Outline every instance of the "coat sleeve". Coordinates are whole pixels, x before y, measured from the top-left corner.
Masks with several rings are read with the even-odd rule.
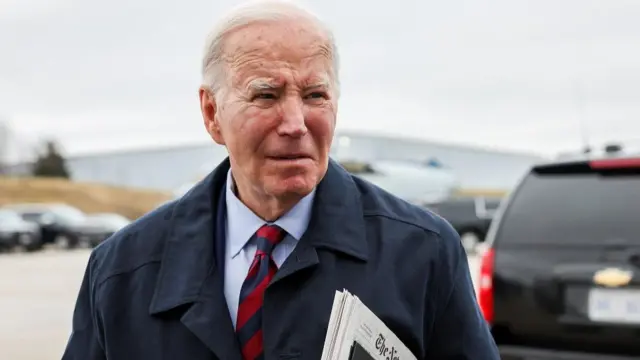
[[[94,275],[95,259],[95,252],[92,252],[87,265],[76,302],[73,316],[71,333],[61,360],[106,360],[107,358],[104,351],[99,328],[98,317],[96,316],[94,291],[95,279]]]
[[[435,293],[435,303],[432,303],[435,315],[431,328],[429,339],[427,339],[426,359],[451,360],[500,360],[498,349],[488,326],[483,317],[477,302],[466,253],[457,233],[449,223],[443,220],[444,224],[441,228],[438,263],[435,267],[437,269],[438,289]]]

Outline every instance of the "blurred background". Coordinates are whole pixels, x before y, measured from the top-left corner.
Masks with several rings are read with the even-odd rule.
[[[411,202],[430,208],[454,224],[467,251],[475,281],[487,235],[497,210],[535,165],[547,162],[634,153],[640,144],[640,2],[629,0],[473,0],[372,2],[368,1],[306,0],[334,29],[341,52],[342,95],[332,156],[350,171]],[[0,359],[59,359],[69,334],[73,304],[90,249],[132,221],[166,201],[178,198],[226,156],[226,150],[212,143],[203,127],[197,99],[201,58],[205,37],[217,15],[240,1],[62,0],[0,0],[0,248]]]

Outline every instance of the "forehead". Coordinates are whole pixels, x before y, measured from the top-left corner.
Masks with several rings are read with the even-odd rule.
[[[271,78],[277,81],[310,81],[314,79],[326,78],[330,70],[331,63],[329,43],[322,31],[308,22],[291,20],[286,21],[255,23],[237,30],[228,36],[226,43],[227,61],[231,71],[233,84],[238,85],[259,77],[266,78]]]

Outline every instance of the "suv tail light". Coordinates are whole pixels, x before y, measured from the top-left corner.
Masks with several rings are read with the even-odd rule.
[[[490,248],[484,252],[481,259],[480,272],[478,282],[478,298],[479,306],[486,321],[491,324],[493,322],[494,314],[493,280],[494,266],[494,257],[495,253],[494,249]]]
[[[593,160],[589,162],[590,167],[595,170],[617,169],[621,169],[640,168],[640,158],[618,158],[614,159]]]

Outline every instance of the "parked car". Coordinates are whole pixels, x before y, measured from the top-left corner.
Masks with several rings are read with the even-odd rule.
[[[88,214],[83,223],[79,225],[80,241],[83,244],[89,247],[94,247],[96,246],[130,223],[132,221],[118,214],[110,213],[100,213],[98,214]]]
[[[83,224],[86,220],[86,215],[80,210],[74,207],[64,204],[56,204],[15,204],[6,207],[18,213],[24,220],[35,223],[40,227],[42,242],[43,245],[52,244],[62,248],[74,248],[79,246],[82,239],[87,235],[92,235]]]
[[[628,156],[547,163],[534,167],[523,179],[500,207],[487,235],[487,248],[482,257],[478,281],[478,301],[485,318],[489,323],[504,360],[523,359],[640,359],[640,157]]]
[[[28,251],[33,251],[39,249],[41,246],[40,228],[35,224],[25,221],[15,212],[8,210],[0,209],[0,250],[5,251],[20,247]]]
[[[473,251],[477,246],[484,241],[496,210],[501,202],[501,198],[497,197],[453,197],[441,201],[426,203],[424,206],[448,220],[460,235],[462,241],[466,249]]]

